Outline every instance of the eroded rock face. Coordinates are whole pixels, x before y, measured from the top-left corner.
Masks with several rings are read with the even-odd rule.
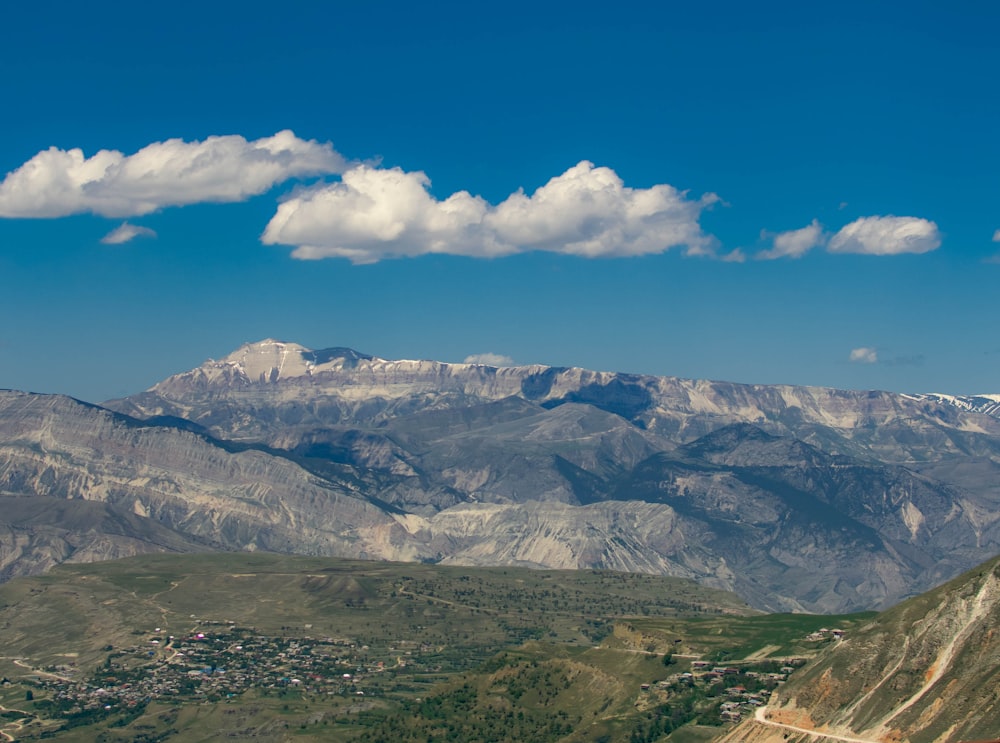
[[[0,392],[0,493],[93,501],[110,505],[116,513],[135,514],[203,544],[225,549],[252,550],[256,549],[378,558],[401,557],[407,550],[393,547],[394,531],[406,535],[391,514],[340,485],[315,476],[288,460],[255,450],[231,451],[202,435],[170,427],[151,426],[119,414],[63,397]]]
[[[769,703],[765,720],[857,739],[877,741],[960,741],[983,740],[995,735],[1000,723],[1000,705],[995,694],[1000,675],[1000,637],[995,628],[1000,609],[1000,562],[996,558],[937,589],[907,601],[878,616],[871,624],[851,633],[802,673],[796,673]],[[724,741],[798,739],[789,729],[759,722],[750,722],[735,729]]]
[[[1000,493],[997,475],[1000,420],[945,399],[812,388],[757,386],[532,366],[504,368],[422,361],[390,361],[343,349],[315,350],[267,340],[168,379],[139,395],[105,404],[119,413],[56,396],[0,394],[0,493],[98,501],[221,549],[256,549],[391,559],[636,570],[686,576],[738,592],[761,609],[820,611],[880,608],[937,583],[1000,550]]]

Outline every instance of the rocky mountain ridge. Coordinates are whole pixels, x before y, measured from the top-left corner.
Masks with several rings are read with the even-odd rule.
[[[962,398],[938,395],[908,395],[877,391],[854,391],[785,385],[754,385],[539,366],[495,367],[478,364],[383,359],[342,348],[314,351],[295,344],[267,340],[243,346],[218,362],[210,360],[198,368],[172,376],[143,393],[105,403],[110,408],[141,417],[172,415],[193,420],[230,439],[259,439],[277,435],[275,429],[302,426],[329,426],[342,421],[378,424],[410,413],[519,398],[549,409],[568,403],[586,404],[624,418],[637,427],[675,441],[689,441],[730,423],[750,422],[774,433],[790,435],[840,453],[877,455],[882,461],[931,461],[946,452],[997,456],[1000,419],[957,402]]]
[[[678,575],[736,591],[761,609],[835,611],[883,607],[934,585],[1000,550],[1000,419],[941,400],[888,393],[700,381],[537,366],[506,368],[424,361],[390,361],[342,348],[319,351],[271,340],[244,346],[225,358],[169,378],[142,393],[98,407],[55,396],[0,394],[0,493],[97,501],[221,549],[253,549],[469,564],[510,564],[571,568],[597,567]],[[38,569],[22,559],[20,568],[8,563],[8,574]]]

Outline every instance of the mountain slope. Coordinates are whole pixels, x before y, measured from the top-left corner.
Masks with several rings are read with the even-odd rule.
[[[7,392],[0,394],[0,494],[98,501],[149,519],[163,526],[224,549],[256,549],[339,555],[382,557],[408,554],[394,543],[406,543],[408,535],[390,513],[344,488],[310,474],[292,461],[252,449],[232,451],[198,434],[172,427],[151,425],[64,397]]]
[[[912,743],[949,743],[990,738],[1000,729],[1000,633],[996,632],[1000,615],[1000,558],[996,558],[932,591],[909,600],[879,615],[872,623],[856,631],[809,668],[792,679],[768,705],[766,721],[869,741],[908,741]],[[724,741],[778,741],[808,739],[778,725],[749,721],[733,731]]]
[[[0,514],[0,583],[15,576],[39,573],[64,562],[91,562],[114,559],[152,552],[198,552],[212,549],[213,543],[193,538],[129,511],[124,511],[106,503],[37,496],[35,497],[4,497]]]

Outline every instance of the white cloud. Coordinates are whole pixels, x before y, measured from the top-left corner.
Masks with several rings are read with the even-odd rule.
[[[355,263],[373,263],[385,258],[439,253],[477,257],[494,257],[539,250],[590,257],[629,256],[663,252],[675,246],[685,246],[690,254],[709,253],[715,240],[701,231],[698,221],[701,211],[719,199],[713,193],[692,201],[686,193],[664,184],[645,189],[627,188],[613,170],[584,161],[551,180],[530,196],[518,191],[496,206],[463,190],[439,202],[429,192],[430,181],[424,173],[359,166],[344,172],[340,182],[302,190],[281,204],[262,235],[263,243],[294,245],[293,257],[304,259],[344,257]]]
[[[724,262],[739,263],[744,263],[746,260],[746,256],[744,252],[741,248],[736,248],[729,252],[729,253],[719,256],[719,259]]]
[[[590,257],[636,255],[661,252],[669,248],[682,245],[697,253],[706,251],[711,243],[701,230],[697,220],[702,209],[719,199],[712,193],[697,202],[687,199],[684,193],[665,183],[647,189],[628,189],[613,170],[583,161],[540,188],[530,198],[519,190],[488,214],[486,222],[504,242],[526,249],[547,250]]]
[[[466,357],[463,363],[470,364],[475,364],[498,367],[514,366],[514,360],[509,356],[488,352],[486,353],[474,354]]]
[[[858,363],[873,364],[878,362],[877,350],[869,347],[860,347],[851,350],[849,358],[851,362]]]
[[[993,242],[1000,242],[1000,229],[999,229],[994,232],[992,239]]]
[[[822,227],[818,221],[814,219],[807,227],[776,234],[773,239],[773,248],[755,254],[757,259],[770,260],[786,257],[793,258],[799,258],[810,250],[822,244],[825,238]],[[762,237],[768,234],[762,233]]]
[[[137,237],[156,237],[157,233],[153,230],[149,228],[130,224],[125,222],[103,237],[100,242],[103,244],[109,244],[113,245],[125,243]]]
[[[941,243],[941,235],[935,222],[915,217],[872,216],[859,219],[845,226],[830,239],[827,248],[830,253],[857,253],[875,255],[921,254],[937,249]]]
[[[80,149],[61,150],[54,147],[39,153],[8,175],[0,185],[0,216],[48,218],[88,212],[110,217],[125,217],[143,215],[164,207],[206,202],[235,202],[257,195],[290,178],[337,173],[344,169],[345,161],[330,145],[300,139],[286,129],[273,136],[251,141],[237,135],[207,137],[204,141],[186,142],[176,139],[153,143],[128,156],[116,150],[102,150],[87,159]]]

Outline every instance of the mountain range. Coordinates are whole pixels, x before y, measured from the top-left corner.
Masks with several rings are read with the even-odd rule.
[[[1000,396],[913,395],[807,387],[752,385],[539,366],[509,367],[382,359],[341,347],[318,351],[268,339],[169,378],[136,395],[95,405],[55,395],[0,391],[0,494],[6,496],[0,526],[0,578],[38,572],[60,562],[100,559],[152,551],[253,550],[456,564],[609,569],[677,575],[736,592],[759,609],[832,612],[885,608],[942,582],[1000,552]]]

